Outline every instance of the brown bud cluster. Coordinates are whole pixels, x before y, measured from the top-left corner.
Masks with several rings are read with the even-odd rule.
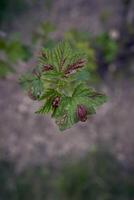
[[[87,60],[80,59],[79,60],[72,64],[68,65],[68,66],[64,73],[66,74],[64,75],[68,75],[74,72],[78,69],[83,67],[85,65],[86,61]]]
[[[47,64],[43,66],[42,71],[43,72],[51,70],[53,70],[53,66],[49,64]]]
[[[78,105],[77,108],[76,113],[77,117],[80,121],[85,122],[87,119],[87,112],[86,108],[82,105]]]
[[[59,106],[60,102],[60,97],[58,96],[56,97],[55,97],[52,103],[53,108],[57,108]]]

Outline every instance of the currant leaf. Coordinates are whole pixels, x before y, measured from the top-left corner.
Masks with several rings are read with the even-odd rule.
[[[38,77],[34,76],[31,74],[25,74],[27,75],[23,75],[20,79],[20,83],[23,88],[27,90],[27,92],[33,93],[31,94],[36,97],[38,100],[43,93],[44,89],[42,80]]]
[[[45,94],[41,96],[39,100],[44,100],[45,98],[45,101],[43,105],[40,109],[36,111],[36,113],[45,114],[49,112],[51,112],[51,115],[54,111],[54,107],[53,104],[54,100],[58,97],[60,98],[61,95],[55,90],[54,89],[50,89],[48,90],[44,93]]]
[[[95,113],[98,106],[99,106],[105,102],[106,102],[106,96],[102,94],[96,92],[92,89],[88,89],[85,85],[81,84],[79,84],[75,89],[71,97],[65,97],[63,98],[61,103],[55,112],[54,117],[56,118],[56,122],[58,126],[59,126],[61,131],[65,130],[65,129],[69,128],[74,124],[79,121],[79,118],[77,116],[77,109],[78,105],[81,105],[85,107],[87,114],[87,115],[91,115]]]
[[[80,121],[85,122],[89,115],[96,113],[96,109],[106,101],[106,95],[97,92],[93,89],[88,87],[86,84],[89,75],[88,70],[86,66],[86,58],[84,54],[80,52],[73,50],[67,42],[62,42],[53,49],[43,49],[41,55],[39,59],[39,64],[32,72],[21,77],[20,82],[22,86],[26,89],[30,98],[34,100],[43,101],[42,106],[35,112],[41,114],[45,114],[50,113],[53,118],[55,118],[57,124],[60,130],[62,131],[72,126],[76,123]]]

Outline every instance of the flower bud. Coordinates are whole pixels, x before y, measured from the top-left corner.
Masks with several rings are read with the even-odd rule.
[[[53,100],[52,104],[53,108],[57,108],[59,105],[60,101],[60,97],[58,96]]]
[[[86,108],[82,105],[78,105],[77,108],[77,112],[76,110],[77,117],[80,121],[85,122],[87,119],[87,112]]]
[[[44,65],[42,70],[43,72],[51,70],[53,70],[53,66],[48,64],[49,65]]]
[[[76,70],[81,68],[84,67],[84,66],[86,62],[86,60],[82,59],[80,59],[78,60],[72,64],[68,65],[67,69],[64,71],[65,75],[68,75],[74,73]]]

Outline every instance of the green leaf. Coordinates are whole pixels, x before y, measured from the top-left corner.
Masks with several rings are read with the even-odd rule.
[[[78,60],[86,57],[82,52],[77,50],[75,53],[73,50],[67,42],[60,42],[53,50],[47,49],[42,49],[42,54],[44,54],[44,56],[41,56],[39,61],[39,65],[42,66],[44,66],[46,64],[52,65],[54,67],[54,71],[60,72],[65,70],[66,68],[67,70],[68,65],[72,64]]]
[[[47,72],[42,73],[42,77],[40,77],[44,80],[50,80],[54,79],[55,80],[61,78],[62,75],[63,77],[63,73],[62,73],[55,71],[49,71],[46,73]]]
[[[60,106],[56,109],[54,114],[53,115],[54,118],[56,118],[56,122],[59,127],[60,130],[62,131],[66,129],[71,127],[71,126],[77,122],[78,122],[78,119],[76,118],[75,111],[75,104],[72,100],[72,98],[68,97],[63,97],[61,101],[61,102]]]
[[[51,98],[47,99],[43,106],[41,108],[34,113],[42,114],[45,114],[51,111],[52,107],[52,96]]]
[[[42,50],[42,54],[39,59],[39,63],[33,72],[33,73],[22,76],[20,80],[21,85],[28,91],[30,90],[29,96],[33,97],[33,100],[43,101],[43,105],[41,107],[36,113],[45,114],[49,112],[54,119],[55,117],[56,122],[60,129],[60,130],[64,130],[70,127],[79,121],[83,121],[87,119],[87,115],[95,114],[97,108],[105,102],[106,102],[106,96],[103,94],[97,92],[91,88],[89,88],[85,83],[87,79],[88,73],[88,68],[85,67],[85,57],[81,52],[72,50],[68,43],[62,42],[52,50],[44,49]]]
[[[7,76],[9,73],[14,72],[14,69],[9,65],[10,64],[5,61],[1,60],[0,61],[0,77],[2,77],[2,78]]]
[[[103,94],[98,93],[93,90],[94,89],[89,89],[83,84],[79,84],[75,89],[72,95],[72,97],[63,97],[61,103],[57,109],[54,114],[55,119],[56,117],[56,122],[59,127],[62,131],[68,128],[69,128],[77,122],[79,121],[79,120],[76,115],[77,107],[78,105],[82,105],[86,108],[88,115],[94,114],[95,113],[97,108],[105,102],[106,102],[106,96]]]
[[[30,91],[31,91],[34,96],[38,99],[41,97],[44,91],[44,86],[42,81],[39,77],[35,76],[32,74],[26,74],[22,76],[21,77],[19,81],[21,85],[25,90]]]
[[[44,104],[43,105],[40,109],[35,112],[41,114],[47,114],[45,113],[52,112],[50,113],[54,112],[54,108],[52,107],[52,103],[55,97],[60,96],[60,95],[56,90],[52,89],[48,89],[45,93],[45,94],[41,96],[39,100],[43,100],[46,99]]]
[[[34,75],[33,77],[33,74],[28,73],[26,74],[21,76],[19,80],[20,85],[25,89],[27,90],[32,86],[32,82],[36,79]]]
[[[53,96],[51,95],[56,93],[57,95],[57,92],[53,89],[49,89],[47,90],[46,90],[42,96],[41,96],[39,100],[44,100],[45,98],[49,98],[51,96]]]

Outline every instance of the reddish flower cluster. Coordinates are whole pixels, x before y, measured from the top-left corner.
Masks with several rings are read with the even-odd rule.
[[[53,66],[49,64],[43,66],[42,72],[46,71],[53,70]]]
[[[87,119],[87,112],[86,108],[82,105],[78,105],[77,108],[76,113],[77,117],[80,121],[85,122]]]
[[[53,108],[57,108],[59,105],[60,101],[60,97],[58,96],[56,97],[55,97],[52,103]]]
[[[81,68],[85,65],[86,61],[87,60],[79,59],[78,61],[72,64],[68,65],[68,66],[64,73],[65,73],[65,75],[71,74],[72,73],[76,71],[74,70]]]

